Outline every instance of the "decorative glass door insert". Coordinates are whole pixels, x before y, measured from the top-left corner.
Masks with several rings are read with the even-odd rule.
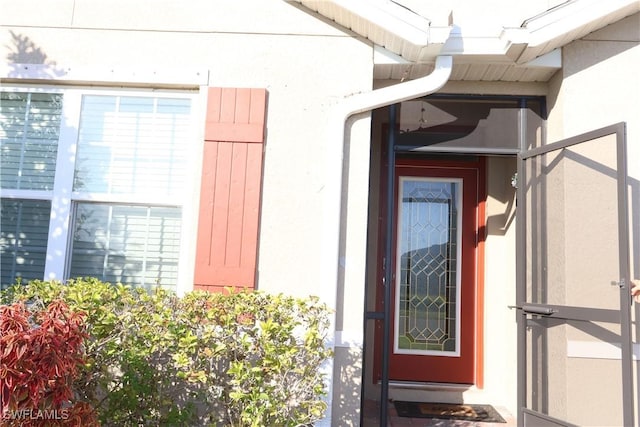
[[[483,244],[485,184],[483,159],[428,159],[396,158],[394,178],[393,235],[393,257],[389,267],[393,272],[390,311],[388,375],[390,380],[399,381],[476,384],[476,368],[479,364],[476,343],[480,322],[477,318],[479,276],[478,261],[483,259]],[[384,309],[385,280],[379,280],[378,285],[378,309]],[[374,354],[374,365],[380,379],[382,363],[381,352]],[[387,263],[383,255],[379,260],[381,278]],[[378,328],[377,339],[382,339],[383,329]]]
[[[460,289],[461,277],[459,265],[460,254],[461,212],[462,179],[452,178],[426,178],[400,176],[399,180],[398,221],[398,246],[396,264],[396,271],[394,354],[413,354],[458,356],[460,351]]]

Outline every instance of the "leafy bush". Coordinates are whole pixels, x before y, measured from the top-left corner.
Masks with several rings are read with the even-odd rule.
[[[103,425],[211,425],[256,426],[275,425],[290,426],[310,424],[322,417],[326,405],[321,398],[325,392],[319,368],[330,355],[324,344],[328,326],[327,309],[314,298],[296,299],[282,295],[271,295],[259,292],[191,293],[182,298],[161,289],[150,292],[101,282],[95,279],[77,279],[66,283],[34,281],[24,286],[10,288],[1,294],[2,302],[35,301],[44,306],[60,298],[74,311],[85,313],[88,337],[84,344],[85,360],[73,384],[77,399],[92,406]]]

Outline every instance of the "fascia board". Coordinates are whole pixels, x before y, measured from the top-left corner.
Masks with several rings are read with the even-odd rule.
[[[495,36],[475,36],[465,37],[461,34],[452,34],[442,47],[441,55],[454,55],[458,56],[479,55],[497,56],[504,55],[510,46],[510,42]]]
[[[631,13],[640,10],[640,0],[571,0],[530,19],[526,20],[520,28],[504,28],[497,34],[480,34],[476,31],[472,35],[466,34],[464,29],[454,26],[430,27],[430,21],[424,17],[388,0],[329,0],[336,6],[419,48],[421,52],[417,58],[402,58],[398,52],[378,53],[377,58],[382,64],[410,62],[430,62],[438,55],[466,56],[470,61],[475,57],[481,62],[502,58],[501,62],[512,62],[524,66],[537,64],[534,60],[536,56],[544,56],[560,46],[551,42],[607,18],[613,19],[616,13],[627,10]],[[553,53],[542,61],[544,67],[558,68],[557,53]],[[296,0],[304,4],[306,0]]]
[[[636,0],[574,0],[562,4],[542,14],[527,20],[523,23],[522,28],[525,28],[529,34],[528,44],[533,47],[542,45],[573,31],[586,26],[602,18],[627,8],[632,8],[635,4],[636,10],[640,10],[640,2]]]
[[[383,47],[374,44],[374,64],[379,65],[389,65],[408,64],[412,64],[413,62],[408,60],[397,54]]]
[[[547,68],[560,69],[562,66],[562,53],[560,48],[553,50],[534,59],[526,63],[519,65],[520,66],[528,68]]]
[[[397,4],[387,0],[366,1],[362,0],[334,0],[334,3],[339,7],[379,27],[384,30],[401,38],[408,42],[417,46],[423,46],[429,44],[429,31],[430,21],[423,17]]]

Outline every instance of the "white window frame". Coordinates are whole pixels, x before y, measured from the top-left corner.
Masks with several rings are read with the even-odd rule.
[[[174,289],[179,295],[192,289],[194,271],[195,245],[197,231],[199,192],[204,131],[204,122],[206,102],[206,92],[201,88],[194,90],[188,90],[125,88],[99,88],[13,85],[2,87],[2,91],[57,93],[63,94],[62,117],[58,146],[53,191],[13,189],[1,189],[1,198],[14,199],[46,200],[51,202],[51,210],[44,276],[43,280],[67,280],[72,246],[72,215],[74,204],[82,202],[97,202],[181,208],[181,227],[180,250],[178,264],[178,279]],[[79,130],[82,99],[84,95],[163,97],[168,98],[187,98],[191,100],[191,123],[185,175],[185,188],[179,199],[169,199],[148,194],[132,195],[111,194],[107,195],[88,192],[72,192]]]

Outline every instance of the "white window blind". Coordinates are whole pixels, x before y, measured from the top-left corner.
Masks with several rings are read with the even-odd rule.
[[[3,190],[15,192],[13,198],[3,197],[0,202],[0,286],[12,285],[16,279],[29,280],[43,278],[45,266],[51,207],[51,200],[37,200],[53,190],[59,136],[62,119],[62,109],[63,95],[53,93],[0,91],[0,186]]]
[[[53,186],[59,134],[62,114],[62,95],[49,93],[0,92],[0,140],[1,148],[0,173],[1,187],[8,189],[33,190],[52,190]]]
[[[82,277],[90,276],[114,283],[118,282],[147,287],[158,285],[175,289],[179,281],[178,266],[185,261],[180,251],[183,204],[192,194],[192,178],[188,180],[187,160],[193,156],[194,125],[191,94],[99,90],[70,88],[57,93],[16,88],[0,90],[0,120],[2,211],[0,222],[0,256],[2,285],[13,283],[16,278],[30,279]]]
[[[190,99],[90,95],[83,98],[73,191],[79,192],[117,194],[139,194],[152,197],[179,196],[184,189],[186,157],[190,132]]]
[[[160,285],[172,287],[176,284],[180,241],[181,213],[179,208],[154,207],[85,203],[79,203],[76,208],[75,223],[73,234],[73,247],[70,272],[72,277],[93,276],[114,283],[118,282],[132,285],[149,287]]]
[[[185,190],[186,164],[192,131],[191,100],[186,98],[130,96],[85,95],[82,102],[73,189],[79,199],[75,206],[71,259],[69,273],[71,277],[94,276],[106,281],[149,287],[157,285],[176,287],[180,249],[181,209],[180,204]],[[134,196],[136,205],[131,205],[131,198],[126,196]],[[88,196],[96,203],[85,201]]]
[[[43,278],[45,265],[47,241],[49,230],[49,221],[51,206],[50,201],[10,199],[2,199],[0,207],[0,274],[2,287],[13,284],[18,277],[24,281]]]

